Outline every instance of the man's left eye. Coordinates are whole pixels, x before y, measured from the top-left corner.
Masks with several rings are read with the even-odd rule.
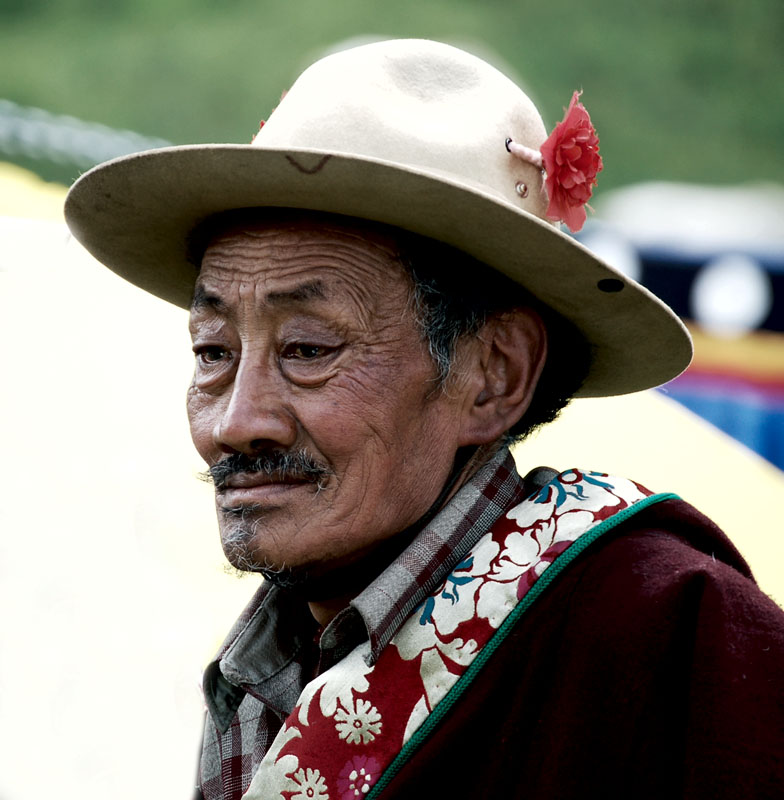
[[[321,345],[302,343],[294,343],[285,347],[283,354],[284,358],[304,360],[311,360],[328,354],[333,348],[326,347]]]
[[[217,363],[227,357],[228,351],[224,348],[220,346],[202,346],[200,347],[194,347],[194,352],[199,361],[206,365],[212,365]]]

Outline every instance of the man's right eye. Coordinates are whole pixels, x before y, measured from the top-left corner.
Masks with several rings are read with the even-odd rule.
[[[228,351],[224,348],[220,346],[209,345],[209,346],[194,347],[194,352],[198,360],[205,365],[211,365],[219,362],[228,356]]]

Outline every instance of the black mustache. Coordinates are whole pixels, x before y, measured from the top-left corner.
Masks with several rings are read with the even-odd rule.
[[[239,452],[228,456],[209,468],[205,476],[212,480],[216,488],[221,489],[225,488],[227,479],[231,476],[244,473],[259,473],[276,476],[283,480],[290,479],[307,481],[317,483],[332,473],[328,466],[313,458],[310,454],[303,450],[288,452],[273,450],[251,457]]]

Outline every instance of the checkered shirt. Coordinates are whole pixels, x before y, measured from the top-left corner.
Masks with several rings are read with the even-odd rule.
[[[204,673],[204,688],[207,713],[196,797],[206,800],[239,800],[305,686],[314,675],[330,667],[365,640],[370,640],[372,664],[412,612],[440,585],[471,548],[505,511],[517,504],[535,489],[518,476],[511,453],[505,447],[488,463],[444,507],[390,566],[329,623],[321,634],[305,602],[268,583],[263,583],[233,628],[217,656]]]

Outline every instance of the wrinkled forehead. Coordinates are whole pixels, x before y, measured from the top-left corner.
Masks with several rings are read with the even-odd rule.
[[[256,236],[265,231],[288,232],[293,242],[313,241],[327,233],[348,245],[357,243],[366,248],[368,266],[373,263],[380,264],[383,271],[398,281],[401,276],[406,289],[415,303],[432,301],[442,305],[447,301],[459,311],[465,306],[480,308],[483,313],[523,306],[539,307],[539,303],[523,287],[464,252],[438,241],[388,225],[341,215],[295,209],[267,208],[250,208],[229,211],[210,217],[199,226],[190,237],[189,252],[191,262],[201,271],[205,251],[209,248],[213,251],[227,238],[245,233]]]
[[[209,217],[200,223],[188,237],[188,260],[200,270],[204,254],[208,247],[229,236],[247,232],[254,233],[270,230],[288,231],[301,238],[314,237],[326,231],[335,232],[349,239],[360,239],[385,251],[394,258],[399,258],[404,250],[404,232],[387,225],[336,214],[295,209],[277,208],[246,208],[226,211]]]
[[[206,308],[226,310],[226,300],[239,289],[247,299],[254,294],[254,302],[264,308],[268,303],[325,304],[347,298],[371,314],[378,306],[406,302],[413,284],[409,272],[403,265],[400,240],[394,229],[335,215],[295,211],[254,209],[224,214],[205,223],[194,238],[194,260],[199,269],[191,308],[192,312]]]

